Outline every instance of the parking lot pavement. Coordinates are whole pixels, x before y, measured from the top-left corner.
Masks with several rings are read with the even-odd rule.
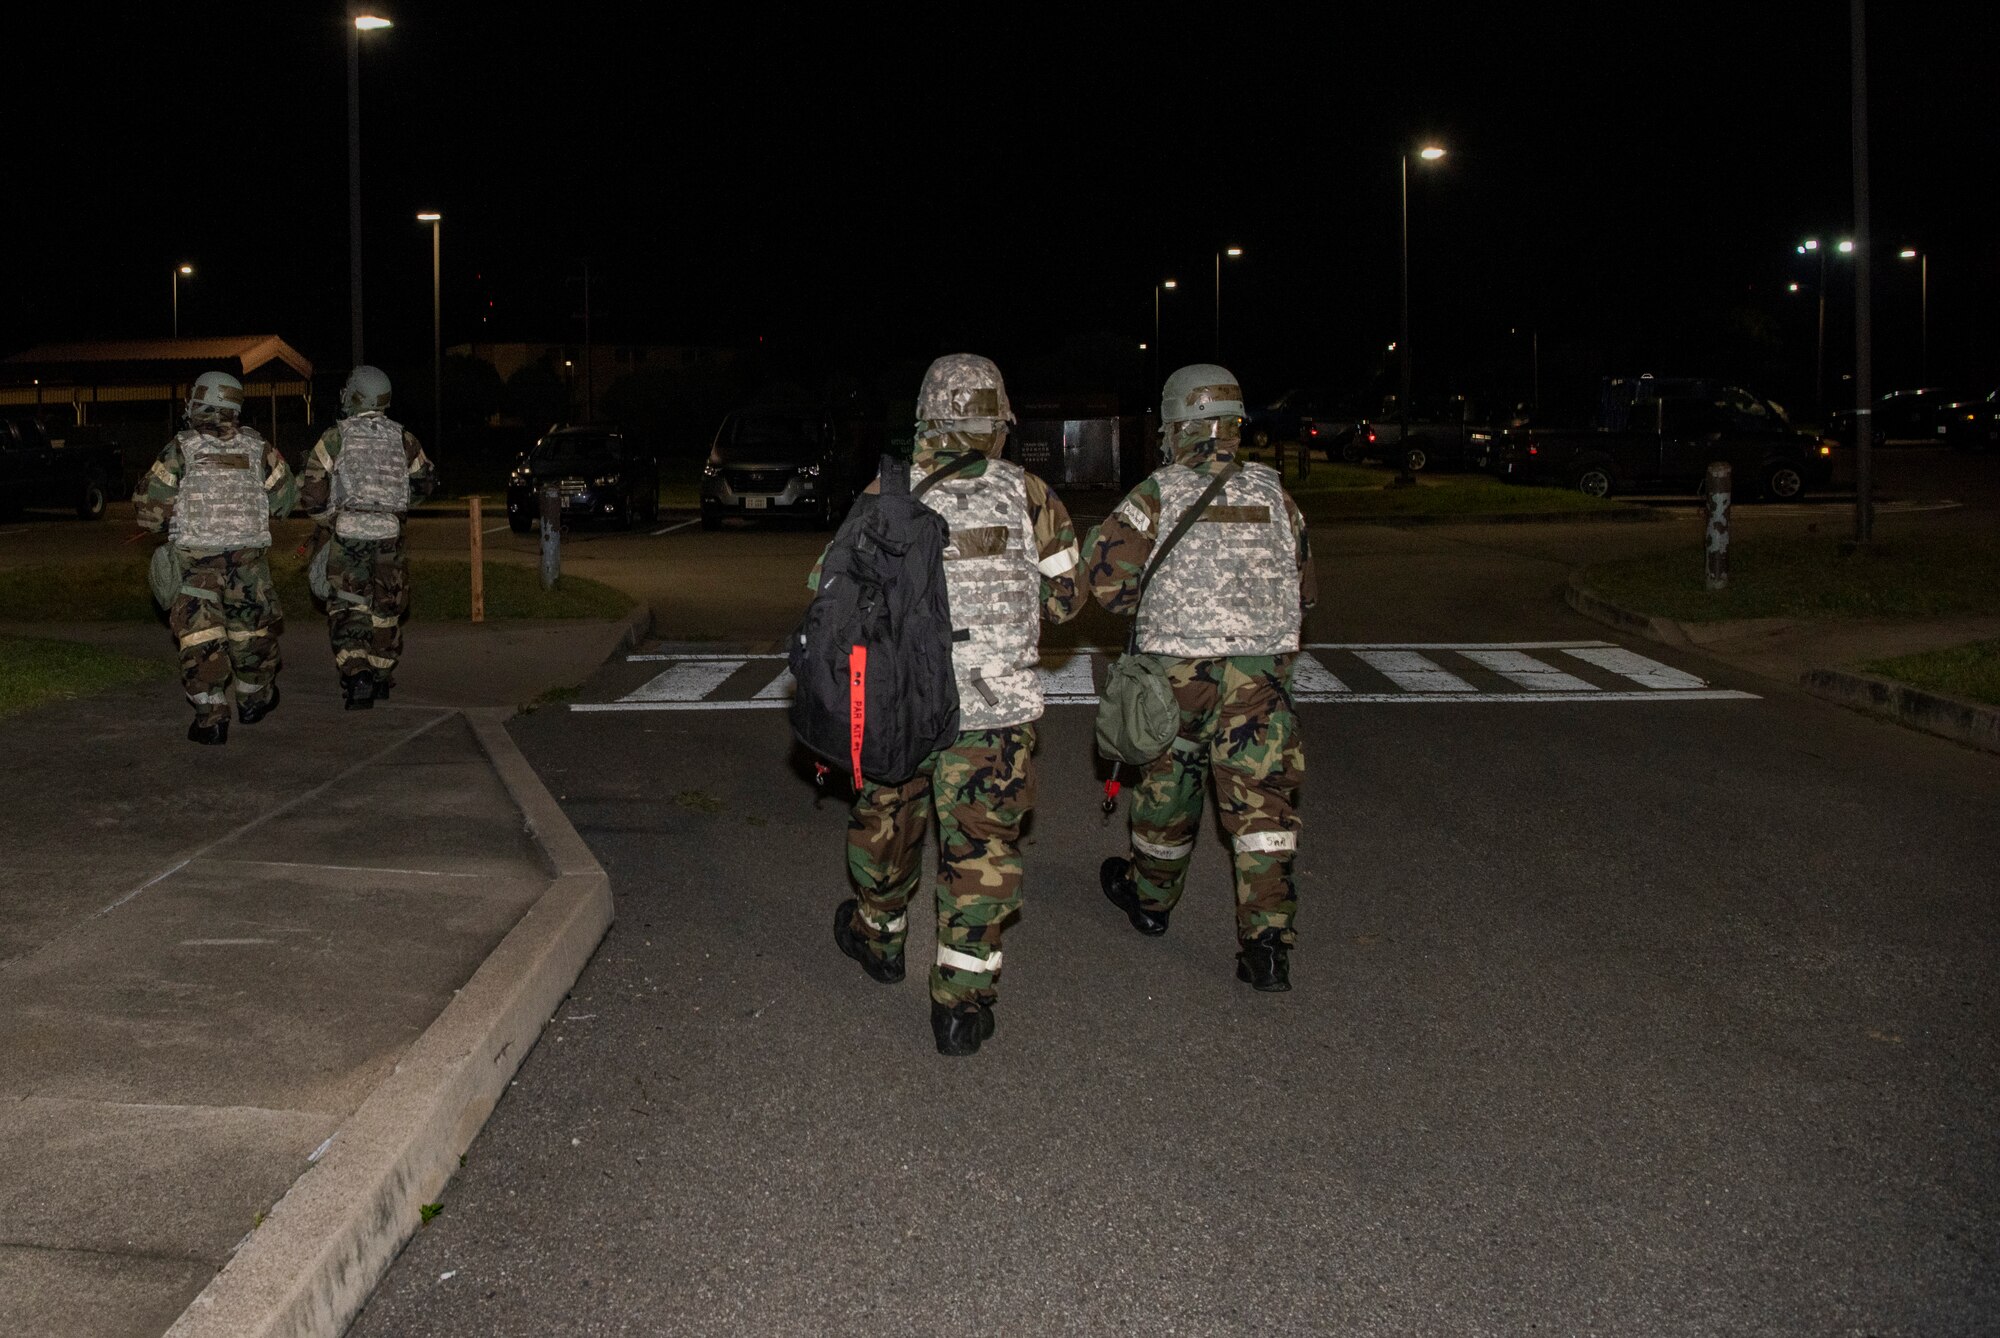
[[[945,1061],[931,1050],[921,970],[896,989],[873,985],[833,948],[825,925],[844,890],[842,795],[817,795],[777,709],[545,710],[514,722],[513,734],[611,875],[620,918],[444,1195],[444,1211],[412,1242],[355,1325],[356,1336],[666,1333],[1189,1333],[1842,1332],[1983,1333],[2000,1317],[1999,1201],[2000,914],[1992,896],[2000,770],[1993,760],[1838,710],[1679,652],[1599,641],[1508,631],[1492,611],[1456,635],[1314,649],[1316,663],[1348,688],[1300,705],[1309,755],[1294,992],[1256,996],[1232,979],[1226,852],[1210,826],[1170,934],[1141,940],[1096,890],[1096,864],[1124,842],[1100,816],[1087,710],[1058,704],[1043,719],[1023,918],[1010,934],[997,1036],[971,1061]],[[750,701],[772,678],[755,653],[667,646],[671,659],[612,663],[584,692],[583,705],[611,704],[685,665],[740,663],[710,690]],[[1547,692],[1547,697],[1408,709],[1393,676],[1438,672],[1490,693]],[[1590,689],[1512,683],[1509,673],[1564,672]]]

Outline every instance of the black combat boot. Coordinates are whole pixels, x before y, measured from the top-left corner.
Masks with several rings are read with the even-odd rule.
[[[1277,930],[1266,930],[1255,938],[1241,942],[1236,971],[1238,979],[1251,985],[1253,989],[1264,992],[1281,992],[1290,990],[1288,949]]]
[[[987,1004],[947,1006],[932,1000],[931,1021],[938,1051],[943,1055],[954,1057],[968,1056],[977,1052],[982,1042],[993,1035],[995,1024],[991,1006]]]
[[[210,724],[203,724],[198,720],[190,724],[187,737],[192,742],[204,745],[226,745],[229,725],[229,721],[225,718]]]
[[[270,686],[268,696],[261,700],[246,702],[239,699],[237,706],[237,715],[240,722],[246,725],[255,724],[276,709],[279,704],[280,690],[275,681]]]
[[[837,909],[833,929],[834,939],[841,952],[857,962],[871,979],[883,984],[896,984],[905,978],[905,956],[900,950],[892,956],[881,956],[872,952],[865,941],[853,931],[853,922],[858,906],[857,898],[849,898],[841,903]]]
[[[376,695],[373,676],[366,671],[344,678],[342,685],[345,697],[345,709],[350,711],[372,709]]]
[[[384,676],[374,680],[373,699],[377,701],[386,701],[390,699],[393,683],[388,677]]]
[[[1169,911],[1147,909],[1140,904],[1130,861],[1121,857],[1105,859],[1100,869],[1101,886],[1107,898],[1127,916],[1134,929],[1147,936],[1157,937],[1164,934],[1168,929]]]

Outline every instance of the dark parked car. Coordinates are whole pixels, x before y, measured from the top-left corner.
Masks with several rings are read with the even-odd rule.
[[[1961,396],[1949,390],[1932,388],[1889,392],[1878,399],[1873,410],[1875,444],[1933,444],[1946,435],[1948,411]],[[1846,446],[1856,444],[1853,409],[1843,409],[1830,414],[1828,435]]]
[[[1361,416],[1357,411],[1361,398],[1353,392],[1320,388],[1298,388],[1286,392],[1266,407],[1250,409],[1245,418],[1244,435],[1254,446],[1263,447],[1277,443],[1297,441],[1310,449],[1323,450],[1329,459],[1340,457],[1351,440]]]
[[[658,518],[659,474],[657,455],[614,425],[576,425],[554,427],[524,455],[507,482],[508,521],[516,534],[533,530],[539,515],[539,490],[552,482],[558,487],[564,522],[598,519],[621,525]]]
[[[1382,417],[1359,424],[1344,457],[1350,460],[1373,458],[1415,472],[1427,470],[1486,469],[1495,446],[1515,420],[1505,415],[1499,423],[1491,421],[1494,416],[1465,396],[1454,396],[1443,405],[1414,405],[1407,426],[1399,421],[1393,401],[1385,405]]]
[[[1650,377],[1606,379],[1595,426],[1565,429],[1530,425],[1509,433],[1496,472],[1515,481],[1573,487],[1594,496],[1637,491],[1693,492],[1700,487],[1710,462],[1725,461],[1731,465],[1736,494],[1792,501],[1825,484],[1831,475],[1834,444],[1813,433],[1792,429],[1779,406],[1738,387],[1694,379],[1661,379]]]
[[[124,485],[121,453],[113,446],[70,445],[52,439],[43,422],[32,418],[0,419],[0,513],[12,513],[31,507],[74,509],[82,519],[101,519],[112,491]]]
[[[729,516],[751,519],[786,517],[805,519],[829,528],[842,517],[856,492],[859,446],[856,435],[824,413],[808,408],[745,408],[729,414],[719,429],[705,465],[701,491],[701,516],[704,527],[713,529]]]
[[[1991,451],[2000,445],[2000,388],[1982,397],[1969,397],[1946,406],[1939,412],[1938,439],[1955,450]]]

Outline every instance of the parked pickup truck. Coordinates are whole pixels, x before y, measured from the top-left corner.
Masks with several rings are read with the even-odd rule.
[[[123,459],[115,446],[68,445],[51,437],[42,422],[31,418],[0,419],[0,513],[12,514],[29,507],[73,508],[81,518],[101,519],[112,490],[122,485]]]
[[[1699,489],[1710,462],[1730,463],[1735,492],[1775,500],[1796,500],[1831,479],[1834,444],[1816,434],[1791,428],[1780,406],[1741,388],[1710,380],[1645,377],[1604,379],[1595,421],[1588,427],[1556,428],[1531,423],[1511,432],[1495,463],[1495,473],[1510,480],[1571,487],[1599,498],[1615,492],[1692,492]]]

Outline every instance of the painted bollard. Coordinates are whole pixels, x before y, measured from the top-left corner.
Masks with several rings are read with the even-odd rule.
[[[1704,484],[1707,506],[1705,586],[1711,592],[1725,590],[1728,583],[1728,558],[1732,477],[1731,466],[1725,462],[1715,462],[1708,466]]]
[[[541,584],[544,589],[551,589],[560,577],[560,492],[557,484],[551,483],[541,488],[538,495],[541,539]]]

